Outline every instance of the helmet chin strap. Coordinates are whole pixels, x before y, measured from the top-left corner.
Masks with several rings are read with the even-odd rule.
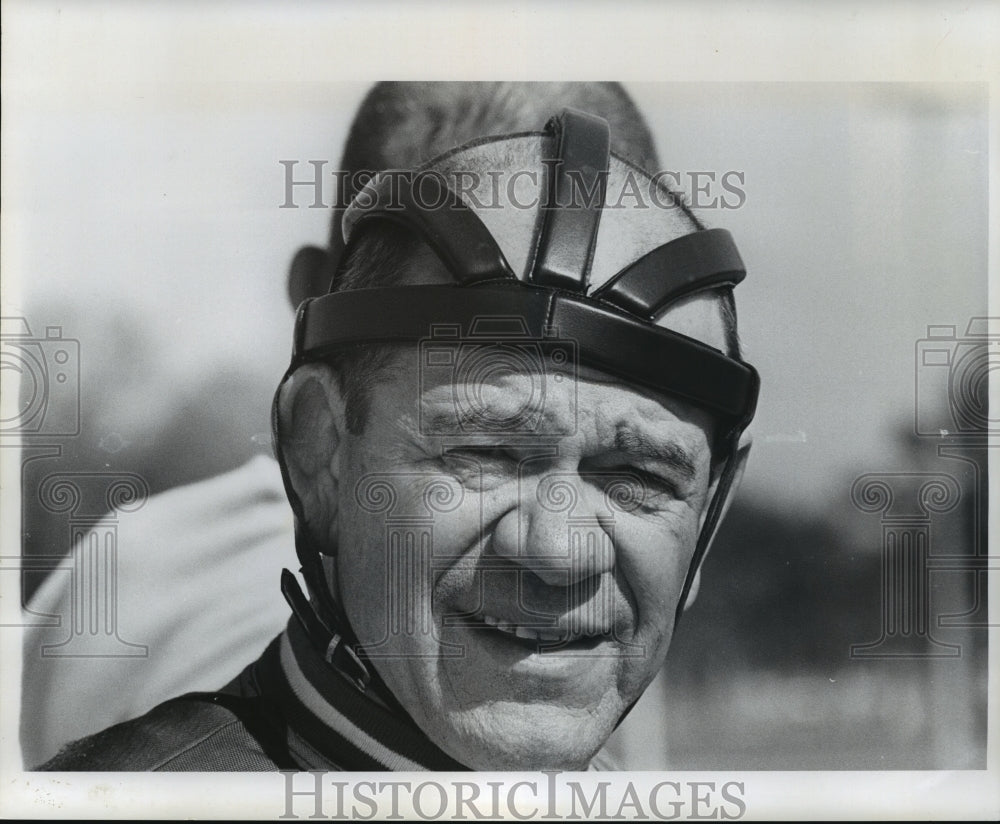
[[[309,640],[330,667],[359,691],[377,700],[387,708],[409,717],[367,658],[349,623],[341,599],[331,592],[319,553],[297,522],[296,527],[296,551],[302,565],[301,570],[312,600],[303,593],[295,576],[287,569],[282,570],[281,591]]]
[[[279,412],[281,391],[298,365],[293,363],[284,376],[275,394],[271,416],[272,444],[288,499],[294,514],[294,533],[296,554],[300,564],[300,572],[306,584],[308,596],[303,592],[294,574],[286,568],[282,570],[280,584],[282,594],[310,642],[331,668],[359,691],[380,701],[387,707],[409,717],[364,655],[363,650],[351,627],[343,606],[343,600],[331,591],[321,556],[326,555],[336,563],[337,553],[329,548],[321,550],[310,534],[306,524],[304,509],[291,481],[282,445],[281,419]]]

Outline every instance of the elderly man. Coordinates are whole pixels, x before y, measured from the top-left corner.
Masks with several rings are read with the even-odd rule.
[[[185,695],[64,750],[45,769],[584,769],[662,666],[678,615],[697,591],[699,566],[747,456],[745,430],[756,404],[757,374],[739,359],[731,288],[745,273],[728,233],[704,229],[660,181],[615,152],[606,119],[566,108],[539,131],[476,139],[412,171],[382,175],[359,192],[343,219],[344,250],[329,265],[333,289],[299,308],[293,359],[274,401],[275,447],[296,521],[296,546],[310,598],[288,572],[281,584],[295,616],[262,656],[222,691]]]
[[[75,633],[73,655],[64,655],[68,626],[80,626],[79,585],[72,575],[52,573],[28,604],[34,615],[62,616],[61,626],[34,625],[25,631],[21,741],[27,765],[44,763],[68,742],[132,718],[185,691],[214,689],[227,682],[264,649],[287,621],[288,609],[275,584],[282,567],[295,564],[292,518],[276,461],[262,454],[230,472],[153,496],[140,510],[97,526],[114,530],[118,540],[116,613],[123,638],[147,646],[149,655],[109,657],[103,633]],[[644,119],[625,90],[615,83],[385,82],[373,85],[358,108],[342,152],[343,190],[337,199],[339,205],[356,195],[371,170],[408,168],[480,135],[531,130],[564,104],[594,111],[611,122],[616,150],[644,168],[660,168],[655,149]],[[326,293],[343,245],[341,221],[343,207],[336,206],[328,248],[304,247],[293,259],[287,280],[293,310],[307,297]],[[615,746],[636,749],[627,742],[635,722],[620,729]],[[177,610],[177,593],[182,593],[184,610]]]

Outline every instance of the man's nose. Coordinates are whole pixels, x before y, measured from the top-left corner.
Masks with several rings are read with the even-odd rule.
[[[520,484],[518,506],[505,514],[498,523],[493,536],[493,546],[496,554],[534,573],[548,585],[565,587],[612,571],[614,563],[613,519],[603,506],[603,495],[576,475],[567,473],[524,481]]]

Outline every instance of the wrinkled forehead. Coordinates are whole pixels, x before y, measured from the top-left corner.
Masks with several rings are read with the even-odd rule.
[[[433,169],[474,211],[493,236],[516,276],[524,281],[532,267],[542,208],[550,182],[551,164],[542,160],[553,155],[555,138],[540,133],[487,141],[454,152],[434,162]],[[699,228],[679,205],[679,197],[647,173],[612,155],[609,165],[604,201],[593,257],[590,279],[591,291],[602,285],[625,267],[657,247]],[[693,337],[723,351],[726,347],[726,334],[717,300],[706,294],[696,295],[677,301],[657,321],[657,325]],[[581,184],[569,208],[582,208],[590,194]]]

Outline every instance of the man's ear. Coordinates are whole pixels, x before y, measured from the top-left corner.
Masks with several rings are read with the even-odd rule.
[[[315,246],[305,246],[296,253],[290,265],[287,288],[292,307],[297,308],[302,301],[308,297],[326,294],[329,289],[332,275],[329,256],[327,252]]]
[[[344,404],[337,380],[330,367],[323,364],[305,364],[296,370],[282,385],[277,400],[278,423],[280,435],[278,445],[292,491],[299,503],[304,524],[321,546],[332,540],[336,524],[340,455],[346,433]]]
[[[707,547],[700,560],[684,605],[684,610],[688,609],[695,601],[700,588],[701,572],[706,558],[721,524],[726,516],[739,488],[746,466],[752,444],[752,436],[749,432],[744,431],[737,446],[736,452],[733,458],[735,464],[733,477],[731,482],[719,516],[715,523],[712,534],[709,538]],[[715,475],[709,488],[707,502],[713,501],[723,473],[718,471]],[[703,527],[708,515],[708,504],[702,514],[699,530]]]

